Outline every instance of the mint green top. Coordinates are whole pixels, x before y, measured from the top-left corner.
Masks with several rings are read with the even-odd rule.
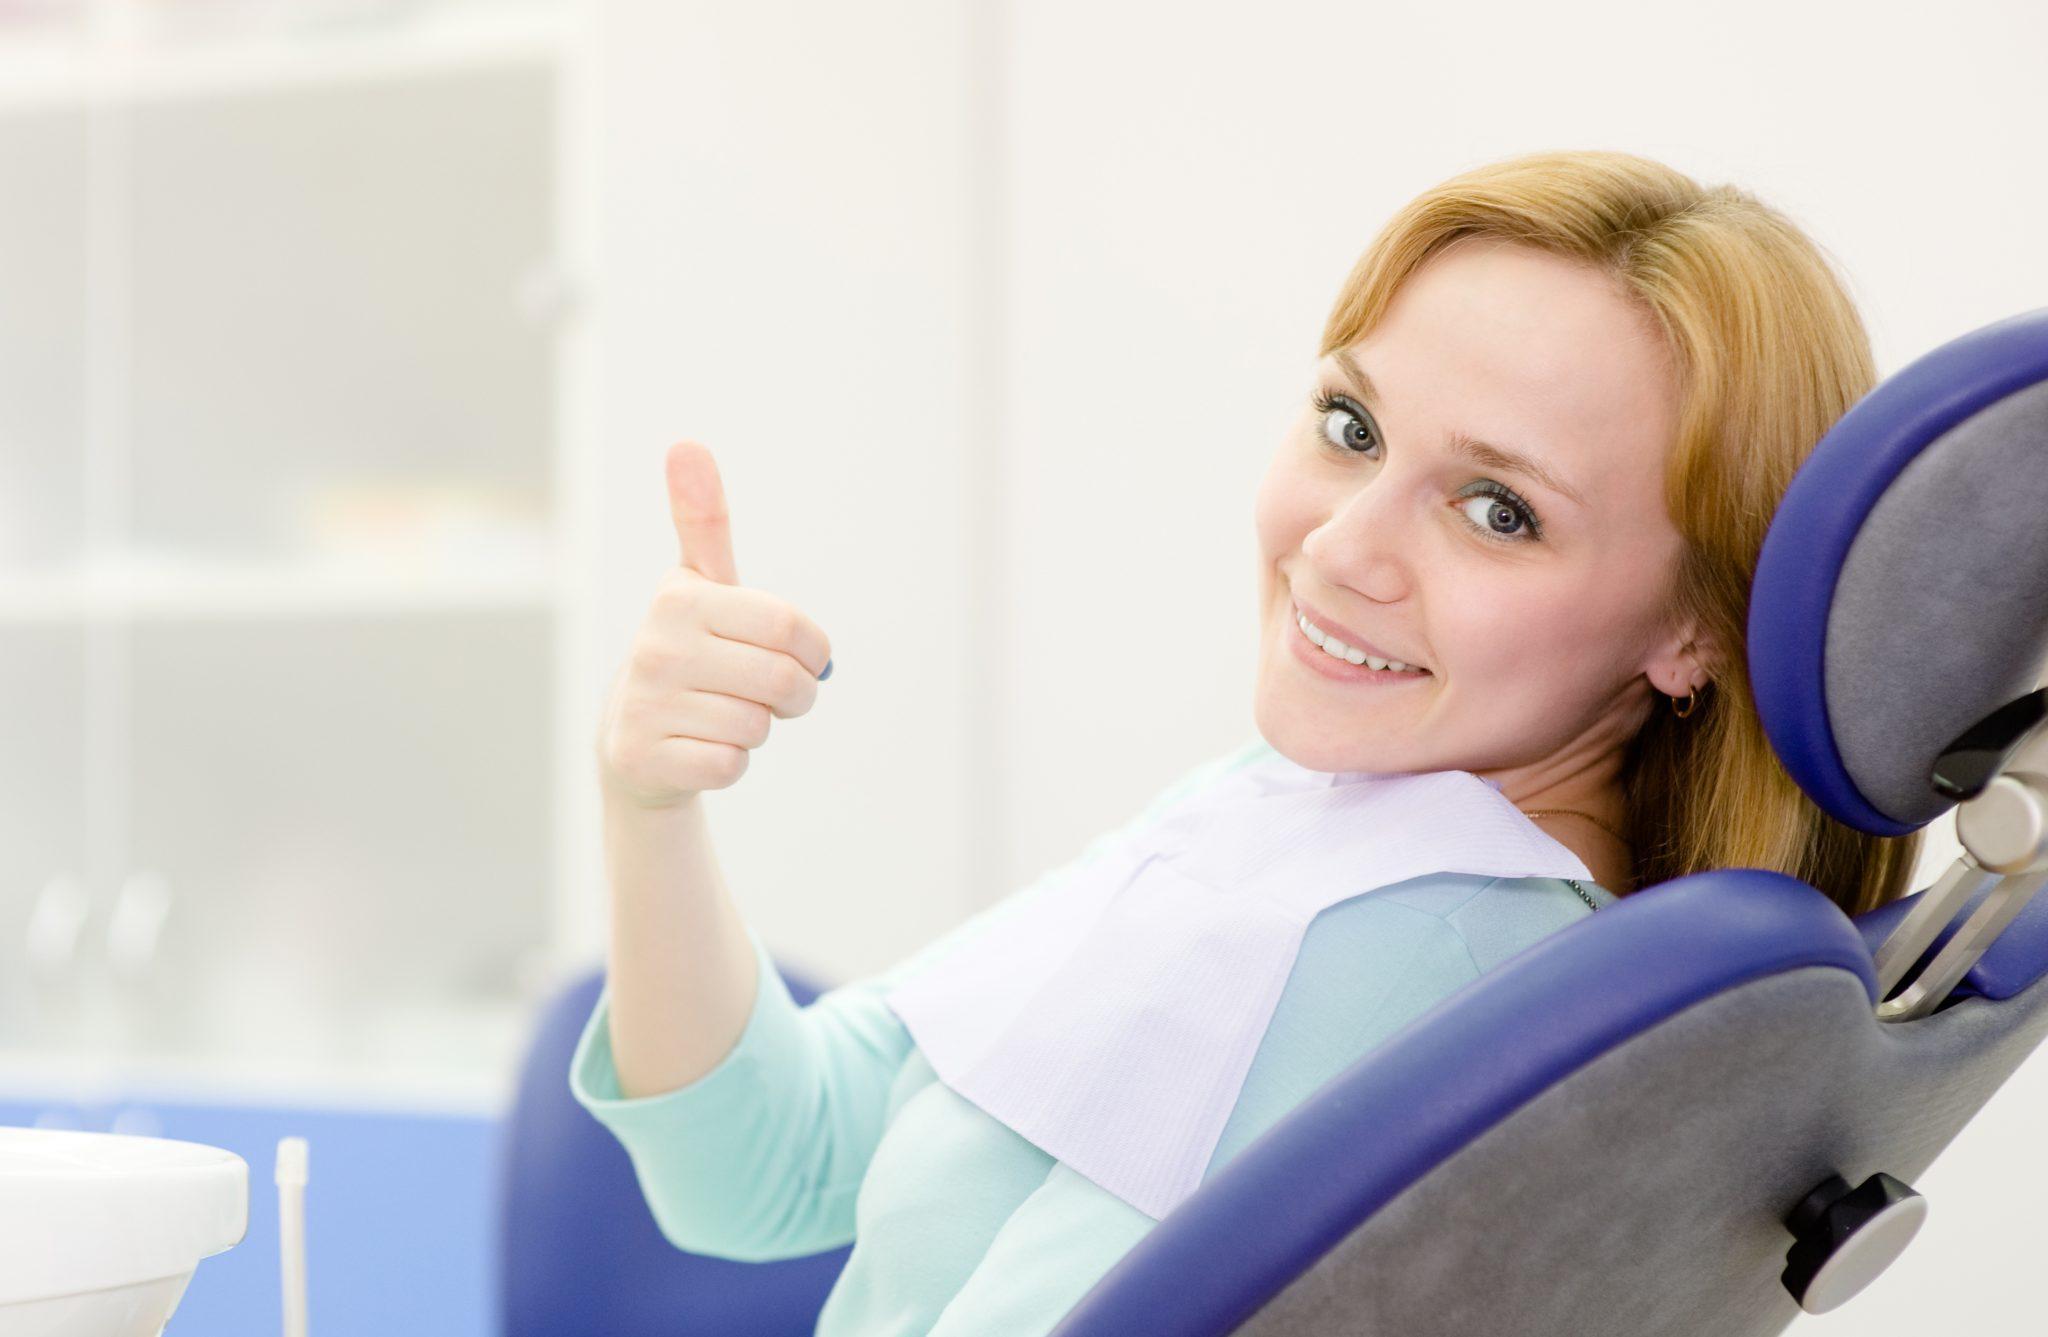
[[[656,1223],[679,1250],[757,1262],[854,1247],[818,1318],[818,1336],[1028,1337],[1049,1330],[1156,1222],[1052,1158],[942,1084],[882,997],[902,973],[993,921],[1226,772],[1277,755],[1261,738],[1197,767],[1158,795],[1136,819],[883,974],[837,987],[799,1009],[760,940],[749,928],[761,970],[752,1013],[736,1045],[711,1071],[673,1092],[622,1099],[611,1054],[607,984],[581,1036],[568,1074],[573,1095],[624,1144]],[[1330,905],[1312,921],[1204,1180],[1314,1091],[1465,983],[1592,910],[1562,879],[1438,874],[1410,879]],[[1601,907],[1616,899],[1594,883],[1580,884]]]

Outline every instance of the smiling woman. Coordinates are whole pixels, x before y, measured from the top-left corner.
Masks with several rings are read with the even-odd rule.
[[[1872,377],[1856,315],[1808,242],[1761,205],[1639,159],[1596,153],[1522,159],[1451,180],[1398,215],[1340,293],[1298,420],[1281,442],[1257,496],[1262,637],[1253,738],[1177,779],[1143,812],[881,976],[844,983],[800,1008],[723,884],[695,803],[651,816],[609,786],[606,829],[615,910],[612,971],[571,1061],[575,1096],[626,1145],[657,1224],[680,1249],[758,1261],[853,1246],[814,1327],[819,1337],[910,1331],[940,1337],[1043,1337],[1160,1220],[1322,1086],[1475,979],[1635,888],[1702,868],[1757,866],[1799,874],[1850,908],[1898,893],[1914,848],[1834,827],[1778,767],[1748,700],[1741,640],[1748,584],[1767,520],[1799,462]],[[807,704],[827,648],[820,635],[777,681]],[[646,730],[677,732],[668,671],[649,675]],[[677,523],[723,533],[722,508],[684,494]],[[617,1056],[682,1054],[626,1086]],[[692,464],[680,473],[688,495],[712,477]],[[1659,697],[1706,701],[1680,719]]]
[[[1629,154],[1590,152],[1526,156],[1471,171],[1424,193],[1393,218],[1355,267],[1335,301],[1303,410],[1274,455],[1256,497],[1261,637],[1255,713],[1262,736],[1296,763],[1323,771],[1470,771],[1487,779],[1620,893],[1712,867],[1765,867],[1804,878],[1856,914],[1904,893],[1920,839],[1871,837],[1828,819],[1782,771],[1749,700],[1744,640],[1749,584],[1768,521],[1799,463],[1875,378],[1864,326],[1822,253],[1784,216],[1734,187],[1704,188],[1671,168]]]

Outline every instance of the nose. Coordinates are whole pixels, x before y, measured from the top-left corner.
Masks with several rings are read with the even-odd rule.
[[[1328,517],[1303,537],[1301,548],[1316,576],[1330,588],[1347,588],[1380,602],[1393,602],[1407,594],[1419,536],[1418,518],[1389,478],[1382,475],[1369,482],[1355,485],[1335,499]]]

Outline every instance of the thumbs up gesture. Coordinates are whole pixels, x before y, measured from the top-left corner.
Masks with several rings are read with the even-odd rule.
[[[666,460],[667,491],[680,549],[680,563],[665,573],[605,704],[598,736],[600,774],[606,793],[642,807],[675,807],[704,790],[730,787],[745,773],[751,751],[766,742],[772,717],[791,718],[808,712],[830,667],[830,642],[813,620],[785,600],[738,584],[725,497],[713,456],[702,444],[686,441],[671,447]]]

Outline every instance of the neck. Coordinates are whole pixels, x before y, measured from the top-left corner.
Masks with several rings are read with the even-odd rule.
[[[1575,765],[1545,762],[1533,766],[1474,772],[1501,785],[1502,794],[1524,812],[1554,810],[1583,813],[1619,833],[1625,843],[1633,838],[1627,822],[1627,808],[1619,776],[1621,761],[1620,752],[1611,752],[1596,761]]]
[[[1571,789],[1549,789],[1521,795],[1503,784],[1502,794],[1524,812],[1553,811],[1574,812],[1586,815],[1612,829],[1625,840],[1633,838],[1628,824],[1625,798],[1618,787],[1599,790]]]

